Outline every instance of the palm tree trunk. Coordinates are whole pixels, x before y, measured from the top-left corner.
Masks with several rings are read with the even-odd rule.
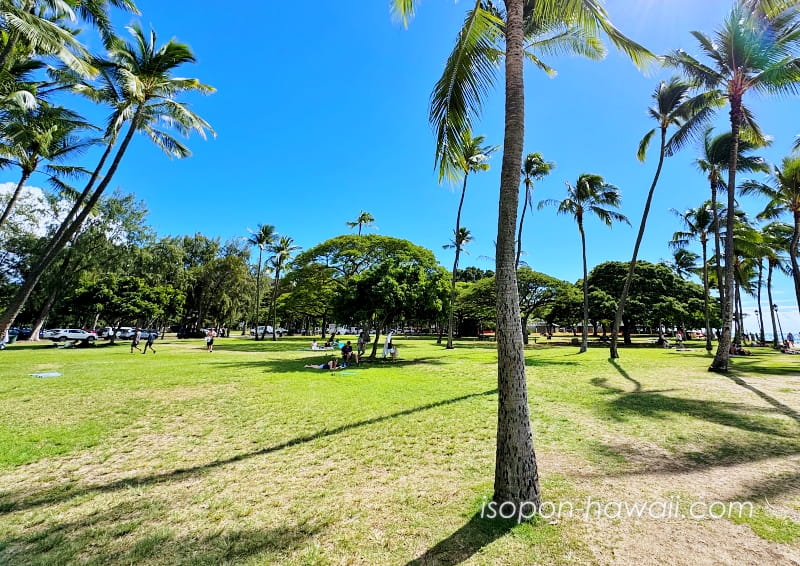
[[[704,302],[705,326],[706,349],[709,353],[713,348],[711,341],[710,306],[710,294],[708,274],[707,241],[704,237],[701,243],[702,245],[703,267]]]
[[[264,338],[263,337],[259,338],[258,328],[259,324],[260,310],[260,284],[262,264],[262,257],[263,249],[259,245],[259,257],[257,273],[257,287],[256,292],[255,315],[255,340],[257,341]]]
[[[737,345],[741,345],[744,333],[744,328],[742,311],[741,306],[741,294],[739,281],[734,283],[734,297],[735,311],[734,316],[736,331],[734,340]]]
[[[610,344],[610,357],[615,359],[620,357],[617,348],[617,337],[622,320],[625,305],[634,273],[639,250],[643,237],[646,224],[654,193],[664,161],[666,142],[666,127],[661,127],[661,141],[659,159],[655,174],[649,190],[641,220],[640,225],[631,260],[621,296],[618,303],[615,316]]]
[[[41,259],[34,265],[22,285],[9,303],[6,309],[0,317],[0,335],[8,330],[27,301],[30,295],[44,273],[74,234],[78,231],[89,214],[112,179],[137,127],[142,108],[140,105],[132,117],[130,127],[104,177],[74,221],[70,222],[70,216],[66,217],[56,235],[52,239]],[[99,174],[99,167],[93,174],[79,200],[85,197]],[[108,147],[100,163],[102,167],[109,151]],[[70,213],[77,211],[75,205]]]
[[[735,214],[736,173],[739,148],[739,134],[742,115],[741,102],[741,97],[730,96],[731,145],[729,161],[726,224],[726,233],[724,257],[725,261],[725,295],[723,313],[723,327],[715,357],[709,369],[710,371],[727,372],[728,368],[730,351],[732,319],[734,308],[733,286],[734,282],[734,243],[733,238]],[[720,288],[724,287],[720,283]]]
[[[460,246],[458,238],[458,229],[457,227],[455,243],[455,257],[453,266],[449,309],[448,322],[448,333],[446,349],[453,349],[454,347],[453,343],[454,311],[456,296],[456,276],[460,253]],[[463,199],[463,192],[462,194],[462,201]]]
[[[503,158],[501,176],[496,254],[498,381],[498,417],[493,500],[501,503],[509,502],[519,508],[525,501],[538,508],[540,504],[540,490],[537,465],[530,422],[524,351],[521,334],[518,292],[514,254],[515,244],[514,231],[518,206],[524,135],[523,28],[523,0],[505,0],[506,9],[505,106],[505,125]]]
[[[579,231],[581,236],[583,267],[583,318],[581,344],[579,353],[587,352],[588,346],[588,281],[585,233],[582,224],[579,220]]]
[[[765,342],[764,325],[762,303],[763,270],[763,258],[759,260],[759,270],[758,281],[757,300],[759,324],[759,342],[762,346]]]
[[[774,310],[772,307],[773,303],[772,292],[772,282],[773,264],[770,260],[768,264],[767,289],[770,314],[773,338],[773,348],[778,348],[778,330],[776,324],[776,319]]]
[[[719,229],[720,227],[717,206],[717,186],[716,181],[711,181],[711,204],[712,210],[715,253],[715,268],[717,275],[717,286],[721,305],[725,305],[725,291],[723,283],[724,279],[722,269],[721,243]]]
[[[32,171],[24,170],[20,179],[0,218],[0,228],[10,215],[21,193],[25,183],[31,175]]]
[[[525,183],[526,192],[524,201],[520,216],[518,233],[517,238],[517,248],[515,264],[515,268],[518,269],[520,261],[522,249],[522,243],[523,227],[527,208],[529,204],[529,193],[530,189],[527,179]]]
[[[277,341],[277,326],[276,322],[277,316],[277,312],[276,305],[278,293],[278,288],[280,276],[281,266],[276,264],[275,281],[272,302],[272,316],[271,318],[273,323],[272,326],[272,341]]]
[[[792,267],[792,278],[794,284],[798,308],[800,306],[800,272],[797,255],[798,241],[800,241],[800,211],[794,211],[794,227],[789,251],[789,255]]]

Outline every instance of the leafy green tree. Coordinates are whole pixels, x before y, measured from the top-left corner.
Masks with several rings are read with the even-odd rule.
[[[128,27],[134,38],[133,45],[115,39],[109,49],[109,61],[94,61],[100,69],[104,87],[97,89],[88,86],[78,89],[99,101],[108,101],[114,108],[106,133],[106,147],[95,170],[64,221],[0,318],[0,333],[5,332],[11,325],[43,274],[83,224],[111,181],[136,131],[144,132],[160,148],[173,157],[186,157],[191,153],[181,142],[158,126],[165,123],[175,128],[183,135],[195,131],[204,137],[210,126],[186,105],[177,99],[180,94],[188,92],[211,93],[214,89],[194,79],[172,77],[173,71],[183,64],[193,62],[195,58],[188,46],[172,40],[159,48],[155,33],[145,34],[139,26]],[[101,175],[104,165],[117,143],[118,137],[126,123],[128,128],[117,149],[107,170]]]
[[[636,158],[643,162],[652,137],[658,132],[660,139],[658,163],[649,189],[635,242],[627,276],[618,303],[613,324],[610,345],[610,358],[618,358],[617,338],[627,297],[633,277],[639,250],[644,234],[655,189],[659,180],[665,157],[671,155],[681,147],[692,134],[705,120],[717,98],[713,96],[703,95],[691,97],[689,84],[673,76],[669,81],[661,81],[652,96],[656,104],[648,112],[658,125],[647,133],[640,142]],[[667,130],[674,125],[678,130],[667,139]]]
[[[260,293],[262,269],[263,265],[262,256],[264,250],[269,248],[276,240],[275,226],[266,224],[264,225],[260,224],[247,240],[250,245],[257,246],[259,250],[258,261],[256,276],[256,293],[254,306],[255,310],[254,315],[254,326],[256,329],[255,340],[263,339],[264,335],[257,332],[260,320],[260,303],[261,297]]]
[[[361,212],[356,220],[351,222],[346,222],[346,225],[352,228],[358,227],[358,235],[361,236],[362,234],[362,227],[374,227],[374,223],[375,219],[369,212],[361,211]]]
[[[800,60],[791,54],[797,40],[795,27],[796,9],[767,17],[757,14],[745,3],[737,3],[713,39],[698,31],[692,33],[711,65],[703,63],[682,50],[671,53],[663,59],[666,64],[679,68],[696,84],[706,89],[708,93],[724,98],[728,101],[731,130],[731,148],[728,167],[727,234],[733,234],[737,164],[741,134],[752,135],[760,131],[751,113],[743,104],[743,98],[749,92],[776,93],[796,91],[800,78]],[[725,239],[724,312],[722,332],[715,357],[709,369],[713,371],[726,372],[728,368],[734,307],[733,238]],[[762,139],[764,135],[758,135],[755,139]]]
[[[588,348],[589,307],[588,302],[589,294],[587,285],[588,271],[586,256],[586,242],[584,226],[585,215],[594,215],[607,226],[612,226],[613,222],[624,222],[630,224],[627,218],[623,214],[611,209],[620,207],[621,199],[619,189],[615,186],[605,182],[601,176],[592,174],[581,174],[574,186],[567,183],[567,197],[560,201],[553,199],[544,200],[539,203],[539,209],[548,206],[556,206],[558,214],[571,215],[577,224],[581,240],[584,278],[583,289],[584,314],[581,346],[580,353],[585,352]]]
[[[523,201],[520,217],[517,238],[517,248],[515,265],[519,270],[520,259],[522,252],[522,238],[526,209],[533,207],[532,197],[533,193],[533,181],[542,179],[551,172],[555,165],[554,163],[545,161],[540,153],[529,153],[525,158],[522,169],[522,176],[525,189],[525,197]]]

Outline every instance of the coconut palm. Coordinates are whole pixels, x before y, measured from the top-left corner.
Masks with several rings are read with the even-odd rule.
[[[262,256],[264,251],[274,244],[277,236],[274,226],[266,224],[262,225],[260,224],[255,231],[250,231],[251,235],[247,238],[247,242],[251,245],[258,247],[259,253],[258,258],[257,275],[256,296],[254,305],[255,309],[254,316],[254,324],[256,328],[255,337],[256,340],[263,339],[264,333],[259,338],[258,328],[260,320],[260,282],[262,271]]]
[[[276,243],[269,247],[274,256],[269,260],[274,270],[274,284],[271,310],[272,308],[272,340],[277,341],[277,301],[281,272],[291,258],[293,254],[301,249],[299,246],[294,245],[293,238],[286,236],[281,236]]]
[[[710,290],[708,268],[708,239],[714,225],[714,216],[711,211],[711,203],[706,203],[698,207],[681,213],[673,209],[673,212],[681,218],[686,230],[675,232],[669,245],[682,249],[695,239],[700,242],[702,251],[702,275],[704,290],[704,303],[706,350],[712,351],[710,313]]]
[[[523,66],[525,55],[525,23],[543,27],[550,24],[570,24],[589,33],[601,30],[607,34],[611,41],[640,64],[653,59],[649,52],[623,35],[613,25],[604,9],[595,1],[563,2],[556,0],[541,0],[527,4],[522,0],[506,0],[504,13],[499,18],[484,8],[489,4],[476,0],[472,18],[459,37],[459,43],[464,49],[465,70],[451,83],[452,91],[461,93],[450,110],[432,115],[437,136],[436,159],[440,165],[451,161],[446,154],[464,130],[472,130],[471,121],[480,112],[483,96],[491,86],[494,69],[491,57],[498,47],[504,53],[505,87],[505,110],[503,156],[499,196],[496,256],[498,379],[498,420],[495,465],[494,500],[519,505],[527,501],[539,506],[540,495],[536,457],[534,453],[527,397],[526,370],[519,307],[515,260],[515,229],[519,195],[519,173],[521,169],[524,137],[524,93]],[[406,24],[414,12],[416,0],[392,0],[393,11]],[[440,104],[434,99],[432,109]]]
[[[105,135],[106,146],[97,166],[64,221],[49,242],[42,256],[35,264],[0,318],[0,334],[8,329],[45,271],[71,238],[81,227],[111,181],[136,132],[143,132],[157,146],[170,156],[180,158],[191,155],[190,150],[161,126],[172,127],[185,136],[194,131],[205,138],[207,131],[213,132],[209,124],[178,99],[179,95],[189,92],[212,93],[214,89],[193,78],[178,78],[171,75],[183,64],[194,62],[195,58],[188,46],[172,40],[159,47],[155,32],[146,35],[139,26],[130,26],[129,30],[133,37],[131,44],[116,39],[105,61],[95,61],[95,65],[100,69],[103,86],[97,90],[84,84],[80,90],[96,100],[108,102],[113,108]],[[115,147],[114,157],[104,173],[103,168]],[[117,146],[119,135],[126,125],[128,129]]]
[[[796,91],[800,80],[800,59],[790,54],[798,41],[795,27],[796,9],[766,18],[756,13],[746,2],[735,5],[721,27],[712,38],[698,31],[692,33],[711,64],[705,64],[682,50],[676,51],[664,57],[665,64],[680,68],[692,82],[708,92],[725,98],[728,102],[731,131],[731,144],[728,167],[727,234],[733,234],[735,194],[739,142],[743,134],[750,138],[763,139],[754,118],[743,104],[743,97],[751,91],[773,94]],[[730,347],[733,310],[733,238],[726,238],[724,257],[725,257],[723,327],[716,355],[709,370],[727,372]]]
[[[533,181],[542,179],[551,172],[555,165],[554,163],[545,161],[540,153],[529,153],[524,159],[521,173],[525,189],[525,197],[523,201],[519,223],[519,227],[517,235],[517,247],[515,267],[519,267],[520,259],[522,252],[522,238],[526,209],[530,208],[532,210]]]
[[[765,257],[768,269],[767,276],[767,283],[768,303],[771,319],[773,342],[773,347],[778,349],[778,330],[776,326],[775,312],[772,308],[773,303],[772,290],[772,274],[776,268],[788,274],[791,270],[787,257],[794,229],[788,224],[781,222],[772,222],[761,228],[765,244]]]
[[[789,258],[791,262],[793,279],[798,307],[800,304],[800,267],[797,256],[798,244],[800,240],[800,156],[788,156],[783,159],[781,167],[774,170],[769,183],[762,183],[754,181],[747,181],[743,183],[741,189],[744,194],[757,193],[767,197],[769,201],[764,210],[759,214],[759,218],[770,219],[775,219],[786,213],[790,214],[792,218],[793,233],[789,247]]]
[[[451,243],[443,246],[444,249],[455,249],[455,256],[451,281],[451,294],[449,303],[448,324],[448,338],[446,348],[453,349],[454,308],[456,297],[456,279],[460,255],[463,250],[464,246],[472,240],[472,236],[469,230],[464,227],[459,227],[458,231],[454,231],[454,238]]]
[[[634,275],[638,253],[643,237],[655,189],[661,173],[665,157],[669,156],[682,147],[695,131],[705,120],[718,99],[715,95],[702,94],[694,97],[690,96],[690,85],[674,76],[668,81],[661,81],[652,96],[656,104],[649,109],[649,115],[657,122],[657,127],[647,132],[640,142],[636,158],[643,162],[652,137],[658,132],[660,140],[658,163],[649,189],[622,292],[618,302],[610,342],[610,358],[618,358],[617,340],[631,283]],[[678,128],[668,139],[667,132],[670,127]]]
[[[80,115],[66,108],[40,105],[35,111],[27,112],[18,110],[10,112],[0,127],[2,138],[0,142],[0,163],[16,165],[21,171],[20,178],[11,197],[0,216],[0,228],[12,211],[26,183],[32,174],[38,171],[42,162],[49,162],[41,172],[46,174],[50,183],[59,188],[65,187],[61,177],[71,177],[84,171],[78,167],[60,164],[65,160],[78,155],[92,144],[91,140],[82,139],[76,135],[79,131],[92,128]]]
[[[626,216],[610,208],[618,208],[621,202],[621,196],[619,190],[616,186],[606,183],[601,176],[592,174],[581,174],[574,186],[567,182],[567,197],[563,200],[548,199],[540,202],[538,206],[540,210],[546,206],[556,206],[558,214],[563,214],[572,216],[576,222],[581,238],[583,266],[583,311],[584,315],[580,353],[585,352],[588,348],[588,326],[589,322],[588,305],[588,270],[586,256],[586,242],[584,226],[584,220],[587,215],[594,215],[608,226],[612,226],[613,222],[624,222],[630,224]]]
[[[352,229],[353,228],[358,227],[358,235],[361,236],[362,234],[362,227],[374,227],[374,223],[375,219],[369,212],[362,211],[358,217],[355,221],[350,222],[346,222],[346,225]]]
[[[697,260],[701,257],[697,254],[684,248],[679,248],[673,251],[673,257],[672,261],[668,262],[668,266],[674,271],[676,275],[682,279],[687,279],[698,272],[701,269],[698,267]]]

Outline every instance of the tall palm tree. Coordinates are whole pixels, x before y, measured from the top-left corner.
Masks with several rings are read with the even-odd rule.
[[[259,251],[258,259],[257,274],[256,296],[254,306],[254,324],[256,329],[255,340],[264,339],[264,333],[259,338],[258,328],[260,320],[260,282],[263,264],[262,259],[263,252],[275,243],[277,236],[274,225],[264,224],[259,224],[256,230],[251,232],[251,234],[247,241],[250,245],[257,246]]]
[[[281,272],[291,258],[293,254],[301,249],[299,246],[294,245],[293,238],[286,236],[281,236],[276,243],[269,247],[274,256],[269,260],[274,270],[274,284],[272,302],[271,306],[272,312],[272,340],[277,341],[277,301]]]
[[[778,329],[776,326],[775,311],[771,308],[774,303],[772,295],[772,275],[775,268],[787,273],[791,270],[787,265],[786,255],[788,255],[791,241],[794,230],[792,226],[782,222],[772,222],[762,227],[762,232],[765,244],[767,265],[768,269],[767,282],[768,304],[771,317],[771,321],[773,341],[773,347],[778,349]]]
[[[440,165],[449,162],[446,149],[466,130],[472,130],[471,121],[480,112],[483,96],[492,84],[493,68],[490,54],[499,48],[504,54],[505,97],[503,158],[500,181],[496,254],[498,379],[498,419],[493,500],[518,505],[528,501],[538,506],[541,500],[537,465],[533,444],[527,395],[526,368],[521,328],[515,260],[515,229],[519,195],[519,172],[521,168],[524,138],[524,93],[523,66],[525,54],[525,22],[540,26],[569,23],[580,29],[590,31],[603,30],[613,42],[640,65],[653,59],[649,52],[623,35],[613,25],[604,9],[595,1],[567,2],[544,0],[526,4],[525,0],[504,0],[505,11],[499,19],[486,9],[483,0],[476,0],[471,26],[466,26],[458,43],[464,46],[467,70],[451,83],[454,91],[461,92],[460,101],[449,111],[433,116],[434,128],[445,135],[437,135],[436,160]],[[406,24],[413,14],[417,0],[392,0],[393,11]],[[435,96],[432,108],[438,105]]]
[[[649,114],[656,122],[658,126],[647,132],[640,142],[636,158],[643,162],[650,142],[658,130],[660,136],[659,157],[655,173],[649,189],[622,292],[618,302],[611,335],[610,348],[610,358],[618,358],[617,340],[631,283],[634,275],[638,253],[643,237],[655,189],[659,179],[665,157],[671,155],[681,147],[693,133],[706,119],[716,101],[713,96],[702,95],[691,97],[689,84],[673,76],[669,81],[661,81],[652,96],[656,104],[649,109]],[[674,125],[678,130],[668,139],[666,131]]]
[[[699,271],[697,260],[701,257],[697,254],[684,248],[679,248],[673,251],[673,260],[667,264],[675,273],[679,277],[682,279],[687,279]]]
[[[80,90],[98,101],[107,101],[114,108],[105,135],[106,147],[97,166],[67,216],[26,278],[0,317],[0,333],[6,331],[22,308],[44,272],[83,224],[111,181],[136,132],[143,132],[157,146],[170,156],[180,158],[190,156],[190,150],[161,127],[164,123],[185,136],[194,131],[205,138],[207,131],[213,132],[209,124],[178,99],[179,95],[189,92],[212,93],[214,89],[193,78],[179,78],[171,76],[179,66],[196,61],[189,47],[174,40],[158,47],[156,33],[145,34],[140,27],[132,25],[129,29],[134,41],[130,44],[116,39],[108,53],[109,60],[94,62],[101,69],[102,87],[98,89],[85,85]],[[116,151],[107,169],[103,172],[104,165],[116,146]],[[118,135],[127,124],[127,131],[117,147]]]
[[[362,227],[373,227],[375,219],[370,213],[363,211],[362,210],[357,219],[353,221],[346,222],[346,225],[352,229],[353,228],[358,227],[358,235],[361,236],[362,234]]]
[[[30,112],[17,110],[10,112],[5,121],[0,124],[0,164],[13,164],[20,168],[21,176],[13,192],[0,217],[0,228],[12,211],[26,183],[32,174],[38,170],[42,161],[50,162],[41,172],[45,173],[51,183],[57,187],[63,187],[62,176],[72,176],[84,172],[80,167],[59,164],[68,158],[78,155],[92,144],[92,141],[79,138],[76,133],[93,127],[76,113],[63,107],[55,107],[44,104]]]
[[[727,185],[724,179],[724,175],[730,163],[730,154],[732,142],[731,132],[727,132],[714,136],[712,126],[705,130],[701,155],[695,162],[699,170],[706,175],[710,186],[710,207],[713,217],[713,227],[716,273],[720,298],[721,303],[725,304],[725,296],[724,277],[722,271],[721,237],[719,209],[717,198],[719,191],[727,191]],[[736,162],[737,172],[766,172],[769,167],[766,161],[758,156],[751,155],[750,152],[761,146],[768,145],[769,141],[765,139],[761,139],[754,143],[743,138],[739,142]]]
[[[800,265],[798,261],[798,244],[800,240],[800,156],[788,156],[783,159],[781,167],[774,170],[770,183],[762,183],[754,181],[747,181],[743,183],[741,189],[744,194],[757,193],[763,195],[769,199],[764,211],[759,214],[759,218],[774,219],[786,213],[791,214],[793,230],[789,249],[789,258],[791,262],[793,279],[798,307],[800,307]]]
[[[539,203],[539,209],[548,206],[556,206],[558,214],[563,214],[572,216],[576,222],[581,238],[583,266],[583,318],[582,338],[580,353],[585,352],[588,348],[588,326],[589,322],[588,305],[588,270],[586,256],[586,242],[584,226],[584,220],[587,215],[594,215],[607,226],[612,226],[613,222],[624,222],[630,224],[627,217],[611,208],[618,208],[621,202],[621,196],[619,190],[616,186],[606,183],[601,176],[592,174],[581,174],[574,186],[567,182],[567,197],[560,201],[553,199],[544,200]]]
[[[800,59],[790,54],[797,41],[795,26],[796,11],[792,10],[768,18],[759,16],[746,2],[736,5],[713,38],[697,31],[692,33],[711,64],[707,65],[680,49],[662,58],[666,64],[680,68],[693,83],[728,101],[732,140],[728,167],[727,234],[733,234],[736,178],[739,143],[742,135],[759,134],[759,129],[751,113],[743,104],[743,98],[750,91],[774,94],[795,91],[800,80]],[[723,311],[723,327],[716,354],[709,370],[724,372],[728,370],[734,304],[733,289],[733,237],[725,240],[725,299]]]
[[[681,218],[686,230],[675,232],[670,243],[672,247],[683,249],[691,240],[696,239],[700,242],[702,251],[702,275],[704,290],[704,306],[706,349],[709,353],[713,349],[711,341],[712,332],[710,320],[710,292],[708,268],[708,243],[709,235],[714,225],[714,216],[711,211],[711,203],[705,203],[699,207],[681,213],[675,210],[672,211]]]
[[[454,231],[454,238],[451,243],[443,246],[444,249],[455,249],[455,256],[451,281],[451,294],[449,303],[448,324],[448,337],[446,349],[453,349],[453,343],[454,311],[456,296],[456,279],[460,254],[463,250],[464,246],[472,240],[472,236],[469,230],[462,226],[458,231]]]
[[[529,153],[524,159],[521,173],[525,189],[525,197],[523,201],[519,223],[519,227],[517,235],[517,247],[515,267],[519,268],[520,259],[522,252],[522,238],[526,209],[533,207],[532,199],[533,193],[533,181],[542,179],[551,172],[555,165],[554,163],[545,161],[541,154],[537,152],[535,153]]]

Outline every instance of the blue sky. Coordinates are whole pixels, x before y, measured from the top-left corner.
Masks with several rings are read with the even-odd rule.
[[[349,230],[344,223],[365,210],[374,215],[380,234],[406,238],[431,249],[447,267],[452,264],[452,252],[441,247],[451,239],[459,193],[458,187],[439,185],[433,167],[433,138],[427,121],[428,101],[470,1],[424,0],[407,31],[390,17],[388,0],[319,2],[304,14],[292,3],[282,2],[225,8],[206,0],[189,3],[139,0],[142,25],[153,27],[164,41],[172,36],[192,47],[199,61],[182,72],[219,89],[213,96],[192,98],[193,107],[216,129],[217,139],[191,138],[192,158],[172,162],[142,137],[135,140],[112,185],[136,194],[150,208],[149,220],[161,236],[199,232],[224,239],[241,236],[261,222],[271,224],[305,248]],[[669,71],[654,69],[646,76],[612,48],[602,63],[575,58],[547,59],[560,73],[552,80],[531,66],[526,69],[526,152],[538,151],[557,166],[550,176],[536,185],[534,199],[563,198],[565,180],[573,181],[582,172],[598,173],[622,190],[623,210],[635,227],[617,225],[611,230],[592,220],[587,223],[589,264],[629,259],[637,225],[658,157],[654,146],[644,165],[634,158],[639,139],[654,126],[646,112],[658,80],[669,77]],[[728,0],[609,0],[606,4],[614,22],[626,33],[658,54],[678,48],[698,53],[689,30],[714,31],[731,5]],[[656,195],[640,258],[655,262],[670,256],[666,242],[679,225],[669,210],[696,206],[708,197],[707,182],[693,164],[699,149],[693,145],[667,161]],[[524,260],[535,269],[573,282],[581,276],[579,237],[573,222],[549,209],[527,215]],[[470,178],[461,222],[475,237],[462,264],[492,269],[500,166],[499,151],[489,171]],[[774,146],[760,153],[772,163],[788,153],[797,132],[797,99],[762,99],[750,97],[749,101],[765,131],[774,137]],[[496,88],[474,130],[492,144],[502,143],[502,89]],[[776,297],[785,331],[800,329],[800,319],[789,279],[779,277]],[[763,203],[743,199],[744,208],[755,213]],[[122,26],[133,19],[124,14],[116,20]],[[754,300],[744,309],[752,314]],[[0,182],[15,176],[6,172]]]

